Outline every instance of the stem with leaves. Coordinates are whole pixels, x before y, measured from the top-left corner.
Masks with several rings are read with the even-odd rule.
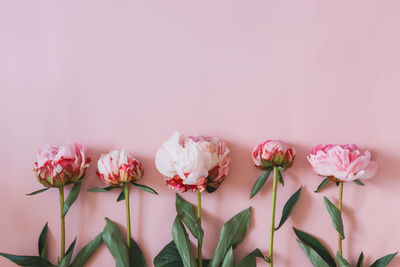
[[[127,242],[128,251],[130,251],[131,236],[131,232],[130,215],[129,196],[129,183],[127,182],[125,182],[123,186],[124,193],[125,197],[126,211],[126,222],[127,234],[126,238]]]
[[[278,167],[273,166],[273,170],[274,172],[273,183],[273,190],[272,205],[271,218],[270,233],[269,252],[269,259],[270,261],[268,266],[273,267],[273,246],[275,227],[275,223],[276,203],[277,192],[278,172]]]
[[[62,185],[60,186],[59,187],[59,193],[60,205],[60,209],[61,235],[61,253],[60,260],[63,259],[63,258],[65,254],[65,220],[63,212],[64,210],[64,186]]]
[[[201,228],[201,194],[200,190],[197,190],[197,218],[200,226]],[[199,239],[198,241],[198,267],[202,267],[202,245]]]
[[[343,181],[339,182],[339,211],[341,215],[342,213],[342,206],[343,190]],[[338,247],[340,256],[343,256],[342,251],[342,237],[340,233],[338,235]]]

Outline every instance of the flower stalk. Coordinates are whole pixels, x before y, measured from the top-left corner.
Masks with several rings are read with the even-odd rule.
[[[125,197],[126,211],[126,222],[127,234],[126,238],[127,242],[128,251],[130,250],[131,240],[131,231],[130,214],[129,195],[129,184],[130,183],[126,182],[124,183],[123,184],[123,188]]]
[[[275,224],[276,203],[277,192],[278,172],[279,171],[277,166],[273,166],[273,187],[272,206],[271,216],[270,233],[269,252],[269,259],[270,261],[268,266],[273,267],[273,244],[274,240]]]
[[[62,184],[60,187],[59,185],[59,190],[60,208],[60,214],[61,232],[61,248],[60,259],[62,259],[64,257],[65,253],[65,219],[63,214],[64,206],[64,187]]]
[[[201,194],[200,190],[197,190],[197,218],[200,226],[201,228]],[[199,239],[198,241],[198,267],[202,267],[202,245]]]
[[[343,190],[343,181],[339,182],[339,211],[341,215],[342,213],[342,206]],[[342,237],[340,233],[338,235],[338,247],[340,256],[344,256],[342,254]]]

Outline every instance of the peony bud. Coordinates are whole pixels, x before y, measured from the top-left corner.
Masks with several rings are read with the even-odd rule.
[[[91,159],[85,156],[85,150],[83,145],[78,143],[67,143],[59,146],[54,146],[46,145],[38,152],[37,159],[34,170],[40,183],[41,183],[46,187],[57,187],[77,182],[84,176],[85,172],[88,167]]]
[[[371,156],[369,151],[361,152],[356,145],[352,144],[344,145],[336,145],[331,144],[327,145],[319,145],[313,148],[310,154],[307,158],[315,172],[320,175],[329,178],[334,181],[353,181],[357,179],[368,179],[372,177],[376,174],[378,166],[374,161],[370,161]]]
[[[111,153],[101,155],[101,156],[97,163],[98,169],[98,173],[101,179],[106,183],[114,186],[118,186],[124,183],[140,180],[144,174],[144,170],[141,163],[137,160],[124,149],[120,152],[116,150],[109,152]]]
[[[252,154],[252,158],[256,167],[260,169],[265,170],[271,167],[275,166],[280,167],[284,169],[290,168],[292,166],[295,156],[295,150],[284,142],[277,140],[268,140],[265,142],[260,144],[255,147]]]
[[[230,154],[225,142],[214,137],[196,136],[191,136],[187,137],[175,132],[169,140],[163,143],[161,147],[157,152],[155,161],[157,169],[164,177],[168,185],[173,188],[185,192],[189,190],[195,191],[198,190],[203,191],[207,188],[208,193],[216,190],[225,178],[229,170],[229,164],[230,158],[226,155]]]

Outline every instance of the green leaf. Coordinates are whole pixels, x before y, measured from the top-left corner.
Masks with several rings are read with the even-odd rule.
[[[155,257],[153,262],[155,267],[184,267],[181,256],[180,256],[179,252],[176,247],[174,241],[172,241],[166,245],[159,253],[156,257]]]
[[[206,190],[208,193],[212,193],[216,191],[218,188],[216,187],[211,186],[207,185]]]
[[[366,185],[358,179],[356,179],[352,181],[358,185],[363,186]]]
[[[43,258],[39,256],[26,256],[14,255],[0,252],[0,256],[2,256],[8,259],[16,264],[20,266],[30,266],[43,267],[54,266],[48,260]]]
[[[326,186],[330,181],[330,180],[329,178],[325,178],[314,192],[316,193],[318,192]]]
[[[363,265],[364,255],[362,251],[358,259],[356,267],[363,267]]]
[[[79,267],[84,266],[84,265],[89,259],[96,250],[101,243],[102,241],[102,233],[101,233],[98,235],[87,245],[78,253],[71,265],[71,267]]]
[[[209,259],[202,259],[202,262],[203,266],[208,266],[208,264],[212,261]],[[195,260],[198,262],[198,259]]]
[[[203,240],[204,233],[198,220],[197,217],[195,208],[188,202],[182,198],[177,194],[176,195],[176,206],[177,214],[180,220],[184,223],[195,238],[202,244]]]
[[[40,234],[38,242],[38,254],[43,258],[47,259],[47,246],[46,237],[48,229],[48,224],[46,221],[46,223]]]
[[[129,256],[130,262],[130,267],[147,267],[147,265],[143,254],[140,248],[136,242],[131,238],[130,250],[129,252],[130,258]]]
[[[116,224],[106,217],[105,219],[107,223],[102,234],[102,238],[107,247],[112,255],[116,261],[117,267],[129,267],[129,257],[128,250],[125,244],[122,236]]]
[[[313,265],[315,267],[329,267],[329,264],[314,250],[309,246],[306,245],[299,241],[297,241],[299,245],[305,254],[309,259]]]
[[[339,210],[328,198],[324,197],[324,202],[327,209],[330,215],[334,227],[338,232],[341,236],[342,241],[344,238],[345,240],[343,225],[341,213]]]
[[[181,257],[184,265],[186,267],[193,267],[197,266],[197,264],[195,258],[191,249],[191,244],[187,233],[183,225],[178,216],[177,216],[173,224],[172,234],[174,242]]]
[[[278,178],[279,182],[283,185],[281,186],[284,186],[284,180],[282,174],[280,170],[278,170]]]
[[[49,189],[51,188],[44,188],[39,190],[38,190],[28,194],[25,195],[30,196],[38,194],[48,190]]]
[[[281,219],[279,224],[277,228],[274,229],[277,230],[285,223],[293,209],[297,202],[300,196],[300,191],[301,193],[302,185],[289,199],[284,206],[282,213]]]
[[[256,267],[256,258],[258,257],[263,259],[264,261],[269,262],[260,250],[261,249],[255,249],[236,264],[236,267]]]
[[[337,252],[336,257],[338,264],[339,267],[351,267],[350,263],[345,259],[341,256],[340,256],[339,252]]]
[[[263,187],[267,180],[269,176],[272,169],[273,168],[268,168],[256,181],[253,187],[250,195],[250,199],[254,197],[260,190]]]
[[[397,254],[398,252],[390,254],[389,254],[375,261],[370,267],[384,267],[388,265]]]
[[[68,196],[64,204],[63,214],[63,218],[66,215],[71,205],[74,203],[78,196],[81,188],[81,182],[76,182],[78,183],[75,183]]]
[[[107,186],[109,187],[101,188],[93,188],[88,190],[88,191],[93,192],[107,192],[117,188],[121,188],[117,186]]]
[[[245,237],[249,226],[251,208],[248,208],[239,213],[232,218],[226,223],[223,226],[221,230],[219,242],[218,243],[211,262],[208,267],[219,267],[223,260],[227,251],[232,247],[234,247],[241,243]]]
[[[224,259],[222,263],[222,267],[234,267],[234,262],[233,251],[232,246],[227,252],[225,255]]]
[[[158,193],[153,189],[148,186],[135,183],[136,182],[132,182],[133,185],[144,191],[154,194],[158,195]]]
[[[301,242],[310,247],[320,256],[321,256],[327,264],[331,267],[336,267],[336,264],[334,259],[329,252],[322,244],[322,243],[312,236],[293,227],[294,232]]]
[[[71,260],[74,248],[76,243],[76,238],[71,244],[66,252],[64,257],[61,260],[58,266],[59,267],[68,267]]]
[[[122,190],[117,199],[117,203],[118,202],[126,199],[125,198],[124,190]]]

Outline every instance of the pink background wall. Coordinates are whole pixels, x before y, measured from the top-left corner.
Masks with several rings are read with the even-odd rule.
[[[278,220],[285,200],[303,183],[304,187],[300,201],[291,218],[276,235],[276,266],[311,266],[295,241],[292,225],[321,237],[335,254],[337,237],[323,203],[324,195],[337,202],[338,189],[333,185],[319,195],[312,192],[322,180],[310,170],[305,158],[310,148],[317,143],[355,143],[364,149],[369,149],[380,166],[379,174],[363,187],[347,183],[344,190],[345,256],[354,264],[361,250],[366,254],[366,264],[377,258],[400,249],[399,213],[400,131],[398,120],[400,109],[400,66],[399,1],[161,1],[20,1],[2,0],[0,4],[0,120],[1,124],[0,235],[0,251],[19,254],[35,254],[37,238],[45,222],[49,221],[50,257],[55,262],[59,251],[59,229],[58,192],[54,189],[30,198],[23,194],[42,188],[31,172],[37,149],[46,143],[59,144],[70,139],[85,143],[94,162],[101,153],[125,147],[144,163],[146,175],[141,182],[150,185],[160,193],[158,197],[136,190],[132,192],[133,236],[142,247],[149,264],[165,244],[171,240],[171,228],[174,216],[174,192],[166,186],[155,168],[154,157],[157,147],[177,129],[186,134],[216,135],[227,141],[231,150],[231,172],[218,192],[203,196],[205,239],[204,253],[206,258],[211,256],[216,245],[220,227],[234,214],[249,206],[254,206],[249,235],[234,253],[237,260],[256,247],[267,250],[271,191],[270,183],[252,200],[247,199],[253,183],[260,173],[252,165],[250,154],[254,145],[268,138],[278,138],[293,144],[297,151],[297,159],[292,169],[287,172],[286,186],[278,191]],[[125,221],[124,204],[115,202],[118,192],[104,193],[83,192],[67,216],[67,244],[78,236],[77,251],[104,228],[106,216],[123,225]],[[87,266],[112,266],[114,261],[103,244]],[[93,163],[83,189],[101,186]],[[184,198],[194,203],[196,194],[184,193]],[[15,266],[1,257],[0,266]],[[391,266],[400,266],[399,256]]]

